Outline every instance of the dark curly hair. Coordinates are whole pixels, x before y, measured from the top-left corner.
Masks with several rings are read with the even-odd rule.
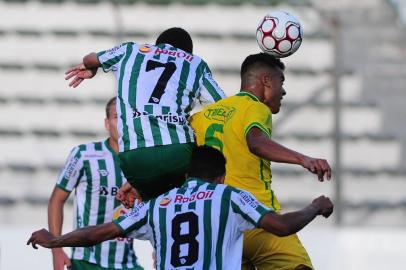
[[[177,48],[184,50],[184,51],[189,53],[193,53],[193,44],[192,39],[189,33],[185,30],[181,28],[177,27],[173,27],[166,30],[161,33],[158,37],[156,41],[156,45],[161,44],[169,44]]]

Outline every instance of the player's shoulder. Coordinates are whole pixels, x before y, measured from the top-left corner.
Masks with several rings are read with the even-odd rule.
[[[249,192],[241,189],[235,188],[233,188],[231,199],[233,201],[239,205],[249,205],[254,208],[256,208],[259,204],[258,200]]]
[[[257,97],[250,93],[246,92],[239,92],[239,93],[234,96],[234,97],[236,101],[235,103],[239,104],[239,107],[242,107],[247,109],[250,113],[251,114],[256,112],[260,114],[271,114],[271,112],[270,108],[260,101]]]
[[[240,93],[220,100],[214,103],[210,104],[203,109],[202,114],[207,114],[210,112],[233,115],[236,112],[243,112],[246,110],[250,110],[251,113],[253,109],[261,113],[271,113],[268,107],[257,99],[255,96],[251,95],[240,94]]]
[[[128,42],[124,42],[114,47],[113,49],[115,48],[117,49],[129,46],[133,46],[138,44],[137,43],[130,41],[126,41]]]
[[[241,190],[232,186],[225,184],[216,184],[216,191],[221,192],[221,193],[224,198],[231,198],[235,194],[239,194]]]
[[[113,55],[118,53],[122,53],[125,52],[125,51],[128,46],[133,46],[137,44],[135,43],[130,41],[128,42],[124,42],[118,45],[103,52],[109,55]]]
[[[104,158],[110,155],[110,152],[107,145],[107,141],[96,141],[94,142],[90,142],[78,145],[72,151],[78,152],[80,153],[82,157],[87,158],[93,157],[100,158]]]

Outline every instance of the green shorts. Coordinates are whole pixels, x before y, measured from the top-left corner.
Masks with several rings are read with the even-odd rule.
[[[173,188],[181,186],[185,182],[185,177],[189,164],[191,154],[195,146],[195,143],[187,143],[183,144],[175,144],[141,148],[119,153],[120,166],[129,183],[139,191],[144,201],[156,197],[168,191]]]
[[[114,270],[118,268],[104,268],[97,264],[95,264],[85,261],[72,259],[71,262],[71,270]],[[120,268],[123,270],[142,270],[144,269],[140,266],[136,266],[133,268]]]

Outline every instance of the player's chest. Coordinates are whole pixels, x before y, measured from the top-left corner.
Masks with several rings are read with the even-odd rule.
[[[81,177],[79,185],[85,187],[86,192],[100,196],[114,196],[117,194],[118,190],[126,181],[125,177],[120,169],[119,164],[112,158],[107,158],[93,157],[85,160],[81,172],[82,177]]]

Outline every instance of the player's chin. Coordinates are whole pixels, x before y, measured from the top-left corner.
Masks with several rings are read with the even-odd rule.
[[[279,113],[281,105],[280,107],[280,104],[276,106],[273,106],[275,107],[271,109],[272,113],[272,114],[276,114]]]

